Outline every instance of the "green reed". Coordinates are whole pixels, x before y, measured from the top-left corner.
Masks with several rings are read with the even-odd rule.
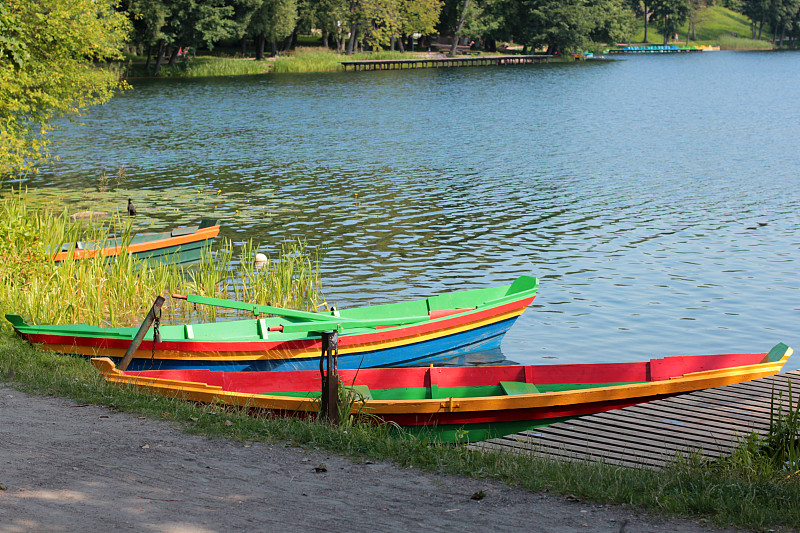
[[[776,397],[774,389],[771,400],[770,425],[769,432],[765,440],[765,449],[774,466],[791,472],[792,477],[800,472],[800,396],[793,400],[791,382],[789,382],[787,408],[783,410],[783,391],[779,392]]]
[[[101,221],[72,221],[66,211],[58,213],[27,205],[20,193],[12,193],[0,199],[0,311],[19,315],[34,323],[62,324],[83,323],[114,327],[138,325],[158,295],[168,296],[174,293],[191,293],[220,298],[236,297],[255,302],[311,310],[316,307],[319,296],[319,275],[320,251],[312,250],[302,241],[284,243],[280,254],[257,270],[254,265],[256,247],[252,241],[245,243],[237,261],[231,241],[223,241],[220,250],[206,249],[200,262],[196,265],[184,266],[163,262],[149,264],[124,253],[112,258],[85,260],[67,259],[55,265],[52,257],[66,242],[72,251],[79,240],[105,241],[121,237],[123,249],[131,240],[131,223],[119,216]],[[162,317],[165,322],[181,320],[213,320],[237,315],[230,312],[192,305],[183,300],[167,298]]]
[[[277,57],[275,61],[273,72],[313,72],[342,70],[341,61],[371,60],[390,60],[413,59],[418,58],[420,54],[410,52],[402,53],[398,51],[379,51],[353,54],[348,56],[329,49],[314,47],[298,47],[295,52]]]

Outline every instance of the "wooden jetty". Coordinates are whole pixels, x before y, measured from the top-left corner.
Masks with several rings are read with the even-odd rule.
[[[679,455],[699,454],[705,459],[712,461],[730,454],[738,445],[742,439],[753,432],[763,436],[769,432],[773,393],[775,400],[775,412],[780,407],[783,412],[797,405],[800,394],[800,370],[731,385],[699,391],[587,416],[577,418],[520,433],[471,444],[470,448],[478,450],[501,450],[560,460],[578,460],[630,467],[661,468],[673,461]]]
[[[426,58],[402,60],[375,60],[345,61],[341,62],[345,70],[351,67],[355,70],[382,70],[424,68],[440,68],[474,66],[522,64],[530,64],[547,62],[552,55],[507,55],[505,56],[469,56],[441,58]]]

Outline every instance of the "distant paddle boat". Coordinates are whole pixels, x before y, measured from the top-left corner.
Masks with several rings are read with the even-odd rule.
[[[198,261],[205,246],[219,234],[220,227],[214,219],[204,219],[198,226],[177,228],[167,232],[139,234],[126,238],[114,238],[97,241],[82,241],[63,245],[61,250],[52,256],[56,263],[72,258],[77,260],[101,257],[114,257],[126,252],[135,258],[151,262],[163,261],[179,264],[184,264]]]
[[[445,442],[476,441],[517,432],[581,415],[606,411],[686,392],[732,384],[777,374],[791,356],[792,349],[782,343],[765,353],[674,356],[629,363],[389,368],[367,368],[339,371],[339,377],[353,403],[351,412],[394,423],[413,431],[430,432]],[[285,416],[315,417],[320,407],[321,376],[319,371],[256,372],[226,372],[203,370],[119,371],[109,358],[93,358],[92,362],[108,382],[142,389],[155,394],[192,401],[234,406]]]
[[[193,295],[185,297],[190,302],[238,309],[253,313],[254,318],[212,323],[160,326],[157,337],[151,328],[133,355],[128,369],[221,369],[233,371],[318,369],[322,345],[321,332],[338,331],[338,368],[362,368],[409,364],[416,361],[449,358],[472,352],[499,348],[502,337],[535,297],[539,281],[534,277],[522,276],[509,285],[447,293],[415,301],[327,311],[317,313]],[[138,328],[107,328],[85,325],[29,325],[19,315],[5,315],[19,335],[46,350],[89,357],[104,356],[120,361],[133,341]]]

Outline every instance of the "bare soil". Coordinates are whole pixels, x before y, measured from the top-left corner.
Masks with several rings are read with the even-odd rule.
[[[0,383],[0,532],[85,532],[136,531],[148,532],[317,531],[374,531],[406,533],[410,531],[485,532],[665,532],[706,533],[720,530],[692,520],[667,520],[639,513],[627,507],[599,505],[544,493],[533,493],[492,482],[454,476],[436,475],[386,462],[357,462],[326,452],[275,444],[235,442],[186,434],[169,422],[153,420],[92,405],[84,406],[63,398],[30,396]]]

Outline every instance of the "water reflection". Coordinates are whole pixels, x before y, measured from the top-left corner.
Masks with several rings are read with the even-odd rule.
[[[267,252],[276,253],[283,239],[299,237],[329,248],[323,271],[327,300],[341,306],[391,302],[449,291],[507,283],[523,273],[541,277],[540,296],[505,337],[503,355],[524,364],[558,361],[616,361],[677,354],[765,351],[778,341],[800,347],[796,324],[800,303],[798,272],[798,188],[800,107],[784,105],[800,97],[800,53],[724,53],[647,57],[583,64],[273,76],[223,79],[144,81],[60,134],[59,161],[26,185],[47,188],[60,198],[68,188],[76,204],[84,200],[121,206],[130,194],[139,209],[143,226],[164,227],[212,215],[223,220],[223,235],[240,242],[253,237]],[[125,178],[100,195],[96,187],[101,174],[114,177],[122,166]]]

